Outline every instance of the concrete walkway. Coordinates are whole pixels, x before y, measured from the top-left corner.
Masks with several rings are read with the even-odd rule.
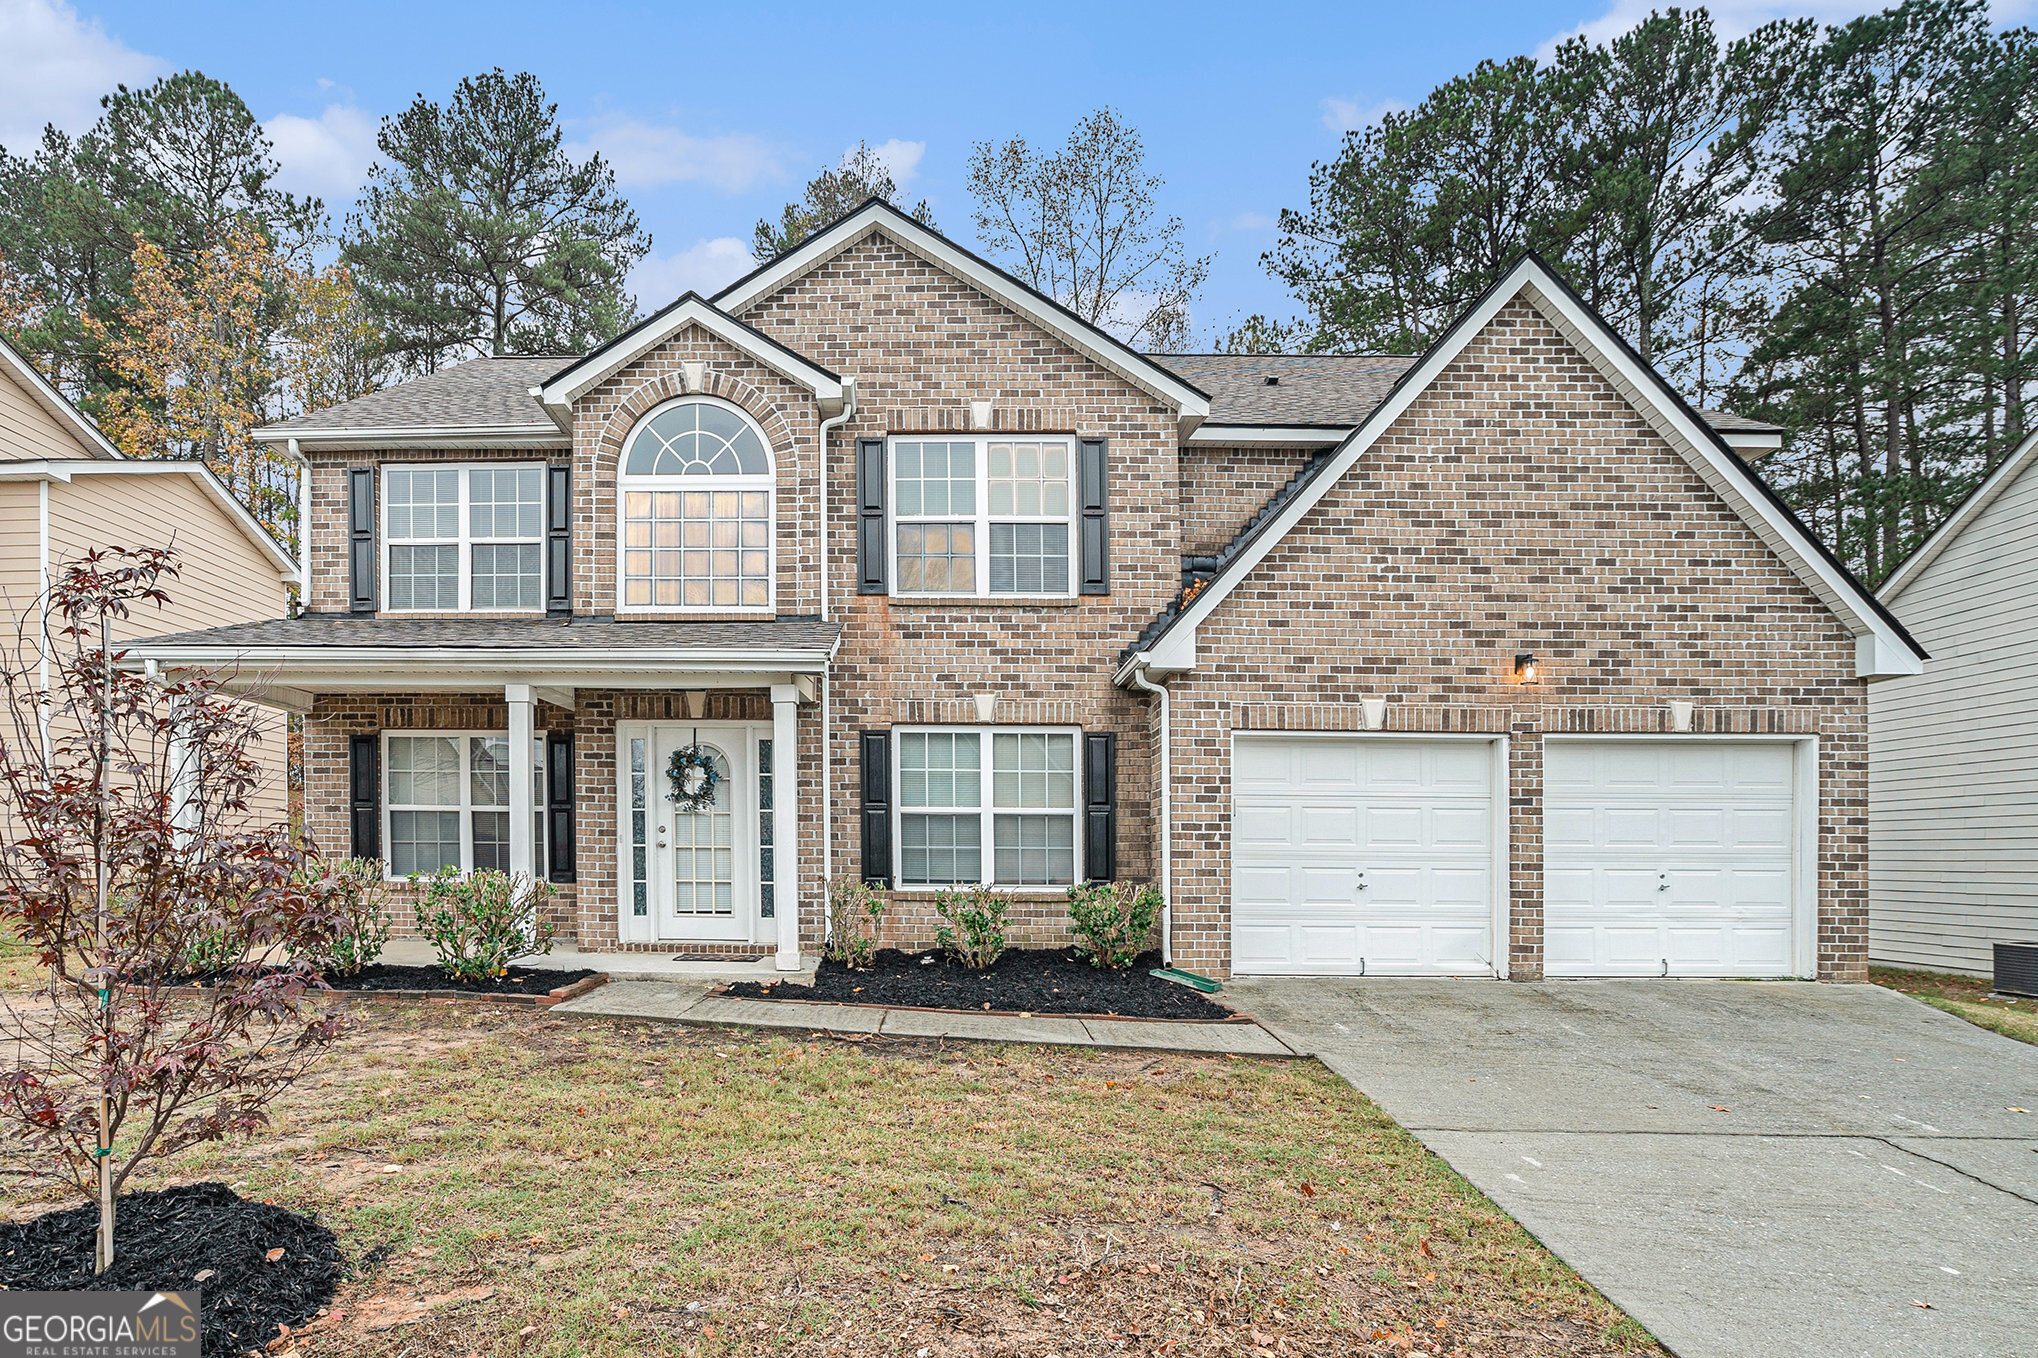
[[[543,970],[594,970],[608,973],[613,980],[715,980],[783,980],[811,983],[815,963],[810,959],[803,970],[779,972],[770,954],[752,962],[726,958],[701,961],[682,961],[673,953],[581,951],[569,945],[557,947],[549,954],[520,959],[515,966]],[[422,940],[395,940],[386,945],[379,960],[394,965],[430,965],[438,960],[437,950]]]
[[[2038,1048],[1994,1035],[1902,995],[1867,986],[1687,981],[1512,983],[1264,978],[1227,982],[1227,997],[1364,1092],[1683,1358],[1818,1355],[1822,1358],[1979,1358],[2031,1351],[2038,1308]]]
[[[550,1013],[744,1027],[795,1029],[839,1033],[1285,1057],[1296,1054],[1262,1027],[1245,1023],[1200,1023],[958,1013],[835,1004],[734,999],[709,995],[716,982],[701,978],[657,981],[618,980],[553,1008]]]

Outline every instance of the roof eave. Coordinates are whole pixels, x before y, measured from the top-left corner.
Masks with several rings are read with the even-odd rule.
[[[2038,456],[2038,432],[2034,432],[2021,443],[1947,517],[1880,586],[1876,596],[1886,605],[1892,604],[1958,537],[1972,521],[1976,518],[2015,481]]]
[[[571,434],[553,424],[521,424],[510,425],[479,425],[295,428],[285,425],[268,426],[252,431],[251,440],[265,444],[284,444],[296,439],[301,451],[376,451],[408,448],[439,449],[570,448]]]

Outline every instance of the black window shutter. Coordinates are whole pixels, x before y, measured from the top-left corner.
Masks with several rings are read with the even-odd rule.
[[[858,594],[887,594],[885,529],[886,507],[886,452],[884,439],[860,439],[857,444],[858,526]]]
[[[374,612],[377,604],[375,544],[375,484],[376,472],[374,468],[353,468],[348,471],[348,522],[350,598],[349,609],[354,612]]]
[[[1080,552],[1080,593],[1086,595],[1109,594],[1106,472],[1108,443],[1102,439],[1083,439],[1079,447],[1079,470],[1081,513],[1079,532]]]
[[[372,860],[380,858],[381,782],[378,732],[350,736],[350,786],[351,852],[353,857]]]
[[[554,465],[547,468],[546,570],[548,613],[570,613],[572,608],[570,577],[571,516],[572,512],[570,466]]]
[[[891,831],[890,767],[891,735],[890,730],[866,730],[861,733],[860,744],[861,766],[861,873],[863,882],[875,885],[889,885],[893,874]]]
[[[546,750],[547,854],[550,880],[554,883],[572,883],[576,881],[575,868],[574,741],[571,732],[548,733]]]
[[[1116,880],[1115,763],[1115,732],[1085,732],[1084,737],[1084,786],[1085,790],[1084,845],[1086,876],[1091,882]]]

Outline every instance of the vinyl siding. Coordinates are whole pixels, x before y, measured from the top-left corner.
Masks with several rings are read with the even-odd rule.
[[[1922,675],[1870,684],[1870,958],[1877,963],[1989,974],[1994,941],[2038,941],[2038,477],[2027,468],[1896,599],[1892,608],[1931,656]]]
[[[10,371],[0,366],[0,460],[15,461],[99,456],[43,409]]]

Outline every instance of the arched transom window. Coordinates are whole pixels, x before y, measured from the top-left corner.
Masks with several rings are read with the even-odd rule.
[[[773,479],[771,451],[759,427],[738,407],[711,397],[688,397],[661,406],[635,428],[625,443],[619,477],[622,534],[621,607],[630,609],[703,610],[767,610],[773,605]]]

